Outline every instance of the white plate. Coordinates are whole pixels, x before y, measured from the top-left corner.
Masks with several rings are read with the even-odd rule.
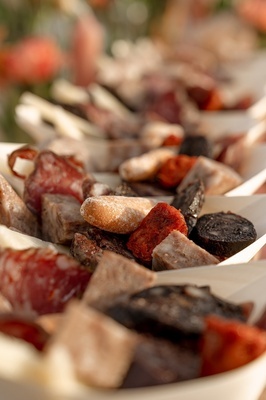
[[[32,381],[18,381],[13,377],[0,379],[1,398],[13,400],[83,400],[91,399],[96,400],[116,399],[121,400],[197,400],[234,400],[238,399],[245,400],[257,400],[266,383],[266,352],[264,354],[252,362],[240,368],[214,376],[174,384],[148,388],[116,391],[99,391],[79,385],[70,386],[66,379],[65,384],[66,388],[60,385],[54,386],[54,382],[43,382],[38,385]],[[219,296],[237,303],[245,301],[253,301],[255,305],[253,319],[259,315],[266,305],[266,261],[261,261],[248,264],[230,265],[219,269],[214,266],[202,267],[178,271],[170,271],[158,273],[158,284],[177,284],[188,283],[211,286],[212,292]],[[16,355],[12,353],[12,359],[6,359],[4,363],[17,363]],[[61,371],[55,371],[54,381],[56,381],[56,374]],[[5,373],[0,371],[0,376]],[[48,384],[47,391],[44,389]],[[63,378],[61,373],[60,378]]]

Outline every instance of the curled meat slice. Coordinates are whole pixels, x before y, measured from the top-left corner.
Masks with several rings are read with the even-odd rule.
[[[34,316],[37,315],[60,312],[64,309],[66,303],[72,298],[82,295],[91,277],[91,273],[82,267],[78,262],[68,255],[57,253],[49,248],[31,248],[24,250],[16,250],[8,248],[0,250],[0,290],[13,307],[14,312],[20,312]]]
[[[42,151],[35,160],[35,170],[26,178],[25,183],[24,200],[29,209],[36,214],[39,214],[41,210],[41,198],[43,194],[47,193],[73,195],[81,203],[83,199],[82,182],[85,177],[85,173],[74,166],[66,157],[60,156],[50,151]]]
[[[38,150],[28,145],[25,145],[20,148],[13,151],[13,152],[8,155],[8,164],[13,174],[20,178],[24,179],[26,177],[23,175],[21,175],[14,170],[14,166],[18,157],[27,160],[34,160],[38,154]]]
[[[34,346],[37,350],[42,351],[49,338],[49,335],[41,326],[34,322],[29,319],[24,318],[11,313],[12,314],[0,314],[0,332],[12,337],[18,338],[27,342]]]

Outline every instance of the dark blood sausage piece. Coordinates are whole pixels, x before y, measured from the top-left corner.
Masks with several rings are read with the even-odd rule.
[[[91,277],[91,273],[84,268],[75,260],[72,257],[65,254],[60,254],[49,248],[31,248],[24,250],[16,250],[7,248],[0,251],[0,290],[13,307],[14,312],[19,312],[33,316],[45,314],[61,312],[69,300],[74,297],[80,297],[83,293]]]
[[[183,285],[155,286],[134,294],[128,298],[121,300],[109,307],[107,314],[128,328],[145,334],[149,333],[154,336],[174,341],[175,342],[193,337],[199,337],[202,333],[204,329],[204,317],[210,314],[220,315],[225,318],[229,318],[239,320],[243,322],[247,320],[246,306],[233,304],[219,298],[211,293],[209,287],[200,287],[188,284]]]
[[[204,202],[205,198],[205,190],[203,182],[200,180],[196,180],[188,185],[182,190],[178,191],[170,205],[180,210],[184,216],[187,224],[188,230],[189,235],[196,224]]]
[[[206,136],[200,135],[188,135],[183,140],[179,149],[179,154],[182,155],[180,154],[191,156],[204,156],[210,158],[214,157],[213,156],[213,146],[211,142]]]
[[[155,205],[142,221],[138,228],[130,235],[127,243],[127,247],[137,259],[145,265],[149,266],[151,265],[153,249],[174,230],[178,230],[187,236],[188,229],[184,218],[181,212],[168,204],[162,202]]]
[[[74,166],[74,164],[67,159],[67,157],[57,155],[51,151],[47,150],[39,153],[35,160],[35,169],[25,180],[24,200],[29,209],[36,214],[40,214],[41,208],[41,198],[44,193],[73,195],[81,204],[83,201],[83,195],[82,184],[85,177],[85,173]]]
[[[12,314],[0,314],[0,332],[9,336],[17,338],[25,341],[34,346],[37,350],[42,351],[44,348],[50,336],[41,326],[32,321],[21,316],[17,316],[11,313]]]
[[[215,316],[208,316],[205,321],[206,325],[202,340],[202,367],[201,376],[208,376],[228,371],[244,365],[259,357],[266,349],[266,333],[254,326],[247,325],[237,321],[231,321]]]
[[[241,216],[231,212],[218,212],[216,213],[206,214],[199,218],[191,234],[191,239],[195,241],[195,243],[202,247],[212,254],[223,258],[225,257],[229,257],[240,251],[255,241],[257,237],[257,234],[254,226],[252,222]]]
[[[201,363],[200,351],[197,347],[197,342],[193,343],[192,341],[189,342],[189,346],[182,345],[165,340],[148,336],[146,338],[143,334],[143,337],[136,349],[135,356],[128,372],[121,387],[124,388],[129,388],[151,386],[171,383],[184,381],[190,379],[194,379],[200,377]]]

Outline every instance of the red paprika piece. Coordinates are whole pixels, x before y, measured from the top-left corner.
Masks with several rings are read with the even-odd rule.
[[[127,247],[140,262],[147,266],[151,266],[152,257],[152,253],[155,247],[163,240],[174,230],[178,230],[187,236],[188,230],[184,217],[180,211],[166,203],[161,202],[154,206],[144,219],[142,221],[139,227],[131,234],[127,243]]]
[[[206,318],[206,327],[203,334],[202,345],[202,369],[201,376],[207,376],[217,374],[237,368],[250,362],[262,354],[266,349],[266,333],[254,326],[250,326],[236,320],[226,320],[217,316],[213,315]]]
[[[168,159],[162,166],[159,171],[156,177],[160,185],[164,187],[169,189],[174,188],[179,185],[179,184],[193,166],[197,159],[197,157],[184,155],[178,155]]]

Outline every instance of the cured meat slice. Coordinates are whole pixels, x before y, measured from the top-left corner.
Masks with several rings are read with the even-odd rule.
[[[254,226],[252,222],[241,216],[231,212],[218,212],[203,215],[198,220],[191,234],[191,238],[200,246],[204,248],[212,254],[222,258],[231,256],[249,245],[255,241],[257,237],[257,234]]]
[[[82,217],[80,213],[80,204],[78,200],[72,196],[55,194],[44,194],[42,197],[42,211],[41,215],[42,219],[42,231],[43,239],[57,244],[69,244],[73,238],[75,233],[84,231],[88,228],[88,224]]]
[[[180,232],[176,230],[174,230],[160,243],[154,248],[152,255],[152,269],[156,271],[178,269],[201,266],[204,265],[210,265],[219,263],[219,260],[201,247],[197,245]]]
[[[192,337],[196,338],[202,334],[205,326],[204,317],[210,314],[220,315],[226,318],[236,319],[244,322],[247,318],[245,306],[233,304],[219,298],[211,293],[208,287],[201,287],[187,284],[184,285],[155,286],[131,295],[127,298],[124,298],[109,307],[106,311],[107,314],[122,324],[141,333],[149,333],[157,337],[161,337],[175,342]]]
[[[34,322],[30,320],[14,314],[0,314],[0,332],[5,334],[9,336],[18,338],[27,342],[34,346],[37,350],[42,351],[44,348],[49,338],[49,334],[40,326]]]
[[[203,156],[199,156],[198,159],[179,185],[179,190],[183,190],[188,184],[198,179],[202,179],[205,189],[205,194],[212,195],[216,195],[223,194],[241,184],[243,181],[242,177],[231,168],[221,163]]]
[[[32,248],[24,250],[16,250],[7,248],[0,251],[0,290],[13,307],[14,311],[35,316],[37,315],[60,312],[63,310],[67,302],[73,297],[78,297],[82,295],[91,277],[91,273],[84,268],[75,260],[71,257],[64,254],[59,254],[49,248]]]
[[[202,367],[201,376],[207,376],[228,371],[246,364],[253,360],[263,353],[266,349],[266,333],[256,327],[241,323],[238,321],[229,321],[216,316],[210,316],[205,319],[206,327],[203,334],[202,345]]]
[[[43,194],[47,193],[73,195],[81,204],[83,200],[82,182],[85,177],[85,173],[76,168],[66,157],[60,156],[48,150],[39,153],[35,160],[35,170],[27,177],[25,181],[24,200],[29,209],[36,214],[40,214],[41,210],[41,198]]]
[[[188,231],[185,220],[181,212],[168,204],[162,202],[153,207],[147,215],[142,221],[138,228],[131,234],[127,243],[127,247],[142,264],[149,266],[151,266],[152,258],[152,253],[155,247],[173,230],[178,230],[186,235]]]
[[[101,258],[96,270],[93,274],[89,285],[86,290],[82,299],[85,303],[99,310],[104,310],[110,305],[112,301],[116,301],[118,297],[126,295],[127,296],[138,291],[152,286],[155,282],[157,277],[156,273],[152,272],[135,262],[113,252],[105,250]]]
[[[29,210],[23,201],[0,173],[0,223],[8,227],[13,228],[20,232],[27,234],[31,236],[40,237],[40,230],[38,222],[35,215]]]
[[[26,178],[22,175],[21,175],[14,171],[14,166],[17,158],[20,158],[28,160],[34,160],[36,157],[39,151],[36,149],[28,145],[25,145],[18,149],[13,151],[12,153],[8,155],[8,164],[13,174],[23,179]]]
[[[114,388],[120,386],[131,364],[138,341],[138,336],[113,320],[105,315],[81,303],[73,302],[67,308],[64,320],[61,327],[54,336],[48,348],[48,354],[52,355],[58,348],[62,350],[67,354],[73,369],[77,377],[91,386],[106,388]]]
[[[188,229],[188,233],[189,235],[193,228],[195,226],[203,205],[205,198],[205,189],[202,180],[197,180],[192,182],[182,190],[178,190],[176,195],[175,195],[171,205],[182,212],[186,221]]]

